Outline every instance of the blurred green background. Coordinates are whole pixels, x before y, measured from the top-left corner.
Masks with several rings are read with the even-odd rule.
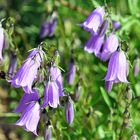
[[[63,71],[64,85],[71,93],[74,93],[77,82],[81,79],[79,91],[80,99],[74,103],[75,113],[74,123],[70,126],[66,123],[64,108],[58,108],[51,115],[51,119],[53,126],[53,136],[52,140],[116,140],[120,139],[125,140],[132,139],[135,134],[139,140],[140,134],[140,105],[139,98],[133,101],[131,105],[128,108],[127,113],[124,113],[126,105],[128,94],[125,90],[127,85],[123,84],[115,84],[111,93],[107,94],[104,89],[104,81],[103,79],[106,73],[107,67],[107,62],[102,62],[93,55],[86,53],[83,48],[82,48],[91,35],[78,26],[95,7],[100,6],[104,6],[105,0],[39,0],[0,0],[0,19],[11,17],[14,19],[14,31],[9,48],[5,49],[4,54],[4,63],[0,66],[0,70],[7,72],[9,61],[9,52],[14,50],[16,47],[18,54],[18,69],[26,58],[29,50],[37,46],[41,41],[45,41],[49,45],[53,44],[59,49],[61,58],[60,65],[67,72],[69,62],[71,55],[71,49],[73,49],[76,60],[77,72],[75,82],[73,86],[69,86],[66,80],[66,72]],[[140,76],[134,78],[133,69],[133,62],[136,57],[136,53],[137,51],[140,58],[140,0],[106,0],[109,9],[113,20],[121,21],[122,28],[116,33],[120,39],[126,40],[129,47],[128,55],[130,63],[129,78],[130,84],[133,91],[133,98],[140,96]],[[41,123],[39,126],[39,136],[37,137],[13,125],[19,117],[11,111],[18,105],[19,100],[23,93],[22,89],[14,89],[4,80],[0,78],[0,140],[27,140],[32,139],[39,140],[43,140],[43,129]],[[39,39],[39,31],[41,25],[53,11],[56,11],[58,16],[58,25],[53,37],[42,40]],[[126,124],[124,127],[124,121]]]

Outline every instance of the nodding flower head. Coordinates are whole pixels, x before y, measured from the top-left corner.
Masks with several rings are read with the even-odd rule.
[[[38,102],[30,102],[23,112],[22,113],[20,118],[16,123],[16,125],[21,126],[22,126],[24,130],[32,132],[36,135],[37,135],[37,129],[38,123],[40,119],[40,116],[41,110],[40,106]]]
[[[99,7],[95,9],[86,19],[82,24],[80,24],[86,31],[90,31],[92,34],[94,32],[95,34],[98,30],[98,29],[101,25],[102,24],[105,13],[105,11],[103,7]]]
[[[104,81],[109,81],[115,83],[121,82],[128,83],[127,79],[128,71],[128,66],[125,54],[123,51],[118,50],[116,51],[112,54],[110,59],[109,61],[107,73],[104,79],[106,80]]]
[[[32,50],[29,55],[27,59],[24,62],[15,75],[11,80],[8,81],[11,82],[11,85],[17,88],[20,87],[22,87],[26,93],[31,93],[32,91],[32,87],[34,79],[37,77],[38,69],[40,67],[41,63],[43,60],[43,51],[37,48],[33,50]]]

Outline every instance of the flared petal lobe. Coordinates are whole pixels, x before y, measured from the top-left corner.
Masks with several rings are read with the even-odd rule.
[[[105,12],[103,7],[99,7],[95,9],[86,19],[82,24],[79,24],[85,29],[83,30],[89,31],[93,33],[93,32],[96,33],[98,29],[101,25],[102,24]]]
[[[32,132],[36,135],[37,135],[37,129],[38,123],[40,119],[40,115],[41,111],[40,106],[38,102],[31,102],[26,108],[21,115],[20,119],[16,122],[16,125],[21,126],[22,126],[24,130]]]
[[[116,35],[115,34],[111,34],[111,36],[110,34],[106,41],[103,47],[103,49],[100,55],[101,60],[106,61],[109,59],[112,54],[112,53],[116,51],[119,45],[118,39]]]

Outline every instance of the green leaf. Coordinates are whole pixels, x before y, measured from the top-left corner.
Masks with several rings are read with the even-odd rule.
[[[108,95],[105,91],[103,87],[100,87],[101,93],[103,98],[105,102],[109,108],[110,110],[112,106],[111,103],[110,99]]]

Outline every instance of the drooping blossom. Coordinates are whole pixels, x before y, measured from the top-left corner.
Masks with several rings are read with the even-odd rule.
[[[4,60],[3,59],[2,52],[4,45],[4,31],[2,27],[0,27],[0,61]]]
[[[111,81],[105,81],[105,88],[107,92],[110,92],[111,91],[113,86],[113,82]]]
[[[116,30],[120,29],[121,27],[121,23],[118,21],[114,21],[113,19],[112,24],[113,28]]]
[[[37,75],[38,69],[40,67],[41,63],[43,60],[43,51],[41,49],[37,48],[33,50],[32,50],[29,55],[27,59],[24,62],[15,75],[11,80],[9,80],[11,83],[11,85],[17,88],[20,87],[22,87],[26,93],[31,93],[32,91],[32,86],[33,82]]]
[[[56,82],[57,85],[59,90],[59,96],[63,96],[64,95],[63,90],[63,80],[62,76],[61,71],[58,67],[54,65],[54,67],[53,65],[50,69],[50,74],[53,81]]]
[[[59,89],[57,85],[54,81],[47,81],[46,84],[44,92],[44,101],[42,107],[44,108],[49,105],[49,106],[53,108],[57,108],[57,107],[59,104]]]
[[[10,78],[13,78],[14,74],[16,70],[17,64],[17,55],[15,53],[11,53],[10,60],[10,64],[8,70],[8,74]]]
[[[99,36],[101,36],[105,35],[105,33],[108,27],[108,19],[104,20],[99,30],[99,34],[98,32]]]
[[[56,14],[53,14],[51,18],[43,23],[41,26],[40,30],[40,34],[39,34],[41,39],[45,38],[46,37],[52,37],[55,31],[57,24],[57,19]]]
[[[68,124],[72,124],[74,117],[74,110],[73,103],[70,96],[68,96],[68,99],[66,103],[65,113],[66,117],[66,120]]]
[[[99,56],[100,54],[101,49],[104,41],[104,36],[100,36],[97,34],[93,34],[90,38],[89,40],[86,44],[84,48],[84,50],[88,52],[89,53],[93,53],[96,55],[94,56]]]
[[[52,136],[52,125],[47,125],[49,126],[45,126],[45,131],[44,140],[51,140]]]
[[[137,57],[134,61],[134,65],[133,70],[135,78],[137,75],[138,77],[138,75],[140,71],[140,59],[138,58]]]
[[[76,73],[76,67],[74,61],[74,60],[75,59],[71,58],[68,69],[67,80],[70,85],[72,85],[74,81]]]
[[[25,93],[23,94],[22,98],[21,98],[19,103],[15,110],[14,111],[14,112],[19,113],[23,112],[31,102],[36,101],[38,101],[39,100],[38,91],[34,89],[32,93],[31,94]]]
[[[31,101],[33,102],[29,102],[31,103],[29,104],[28,105],[22,113],[20,118],[16,123],[16,125],[21,126],[22,126],[24,130],[32,132],[36,135],[37,135],[37,129],[38,123],[40,119],[41,108],[40,107],[39,103],[34,101],[35,102]]]
[[[82,24],[80,24],[82,28],[83,26],[84,30],[89,31],[93,33],[94,32],[95,34],[98,30],[98,29],[101,25],[102,24],[105,13],[104,8],[103,7],[99,7],[95,9],[86,19]]]
[[[121,82],[128,83],[127,76],[128,67],[126,57],[124,52],[119,50],[118,50],[114,52],[110,58],[109,62],[108,67],[107,73],[104,79],[106,80],[104,81],[109,81],[115,83]]]
[[[116,35],[112,33],[112,34],[109,35],[109,36],[105,42],[104,46],[103,44],[102,52],[100,54],[100,59],[104,61],[107,61],[110,57],[112,53],[116,51],[119,45],[119,43],[118,39]]]

